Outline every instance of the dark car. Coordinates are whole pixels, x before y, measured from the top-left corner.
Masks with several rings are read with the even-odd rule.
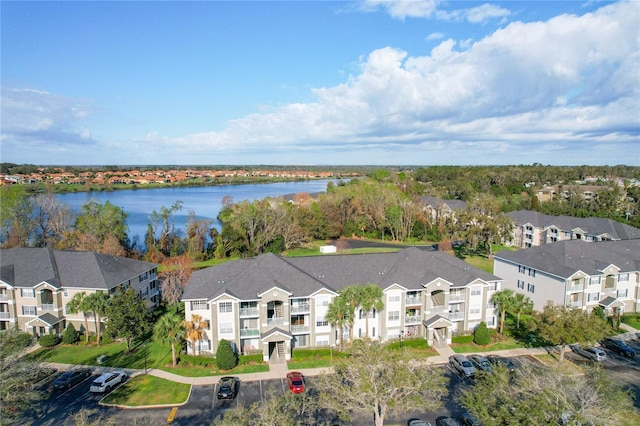
[[[475,354],[467,356],[468,360],[473,364],[476,370],[483,371],[488,373],[492,373],[492,365],[488,359],[484,356]]]
[[[420,419],[417,419],[413,418],[415,419],[410,419],[407,424],[409,426],[431,426],[431,424],[430,423]]]
[[[467,412],[461,416],[460,421],[461,425],[464,426],[482,426],[482,424],[476,417],[471,414]]]
[[[54,380],[52,384],[55,389],[61,389],[70,388],[74,386],[87,378],[91,375],[91,370],[84,368],[68,371],[63,373]]]
[[[238,393],[239,383],[239,377],[226,376],[221,378],[219,382],[219,389],[217,393],[217,399],[235,399]]]
[[[488,355],[487,358],[491,364],[496,365],[501,365],[507,368],[510,372],[514,372],[516,368],[515,363],[514,365],[513,361],[508,358],[496,355]]]
[[[636,351],[626,343],[620,340],[611,338],[605,338],[601,343],[602,346],[606,348],[623,356],[627,357],[632,358],[636,356]]]
[[[439,426],[461,426],[459,422],[456,420],[450,417],[441,417],[437,419],[436,420],[436,425]]]
[[[304,392],[305,388],[303,376],[300,372],[291,372],[286,375],[289,385],[290,390],[295,394]]]

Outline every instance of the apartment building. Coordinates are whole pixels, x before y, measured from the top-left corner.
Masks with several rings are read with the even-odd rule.
[[[432,222],[438,222],[455,215],[456,211],[466,208],[466,202],[459,200],[446,200],[431,196],[421,196],[420,200],[424,205],[427,213]]]
[[[523,248],[533,247],[564,240],[602,241],[640,239],[640,229],[608,219],[592,217],[588,218],[579,218],[567,216],[551,216],[528,210],[521,210],[508,213],[507,214],[515,223],[511,244],[516,247]]]
[[[267,254],[251,259],[238,260],[194,272],[183,294],[186,321],[190,321],[193,315],[199,315],[207,324],[204,337],[196,344],[196,352],[214,353],[221,338],[232,342],[243,352],[262,352],[265,361],[275,357],[289,359],[293,348],[334,346],[350,339],[350,329],[338,330],[326,319],[327,307],[343,288],[349,285],[377,284],[383,291],[384,309],[367,313],[357,307],[353,330],[353,338],[366,337],[383,341],[416,337],[427,339],[429,343],[450,343],[453,333],[472,329],[483,320],[490,326],[496,325],[495,306],[490,301],[493,293],[501,287],[500,279],[443,252],[408,248],[396,253],[353,255],[334,255],[288,258]]]
[[[73,323],[76,330],[84,330],[84,316],[81,312],[74,314],[67,312],[66,306],[77,293],[87,293],[102,292],[113,294],[118,286],[132,287],[147,301],[150,310],[160,303],[160,290],[157,278],[157,264],[120,257],[91,252],[54,250],[47,248],[24,248],[0,249],[0,329],[17,329],[38,336],[53,333],[62,334],[68,323]],[[95,332],[97,326],[104,326],[95,322],[92,315],[89,319],[89,332]]]
[[[540,312],[549,300],[556,304],[590,311],[596,306],[602,306],[608,314],[628,312],[638,312],[640,305],[640,239],[631,240],[588,242],[581,240],[562,241],[518,251],[501,251],[494,256],[494,273],[503,279],[503,287],[528,296],[534,303],[534,309]]]

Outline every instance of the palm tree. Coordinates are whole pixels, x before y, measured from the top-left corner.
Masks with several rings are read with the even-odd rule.
[[[348,307],[347,317],[350,330],[350,341],[353,342],[353,326],[355,319],[355,313],[356,307],[360,304],[362,289],[362,287],[357,285],[351,285],[344,288],[339,292],[343,299],[346,303]]]
[[[176,346],[180,345],[184,339],[186,332],[181,316],[174,312],[169,312],[160,317],[154,328],[154,339],[164,344],[169,344],[171,348],[172,358],[172,365],[174,368],[177,364],[177,359]]]
[[[88,311],[93,312],[94,316],[94,323],[96,334],[96,341],[99,347],[101,338],[101,316],[105,314],[108,302],[108,296],[106,293],[98,291],[87,296],[85,300],[86,307]]]
[[[503,332],[506,312],[512,309],[513,305],[514,295],[514,291],[508,289],[495,292],[492,297],[492,301],[497,305],[501,315],[500,330],[498,331],[502,334]]]
[[[374,309],[378,311],[382,310],[384,308],[383,297],[383,293],[382,289],[378,286],[374,284],[368,284],[362,288],[360,294],[360,303],[361,308],[365,311],[366,331],[366,337],[369,338],[369,325],[368,320],[369,316],[369,312]]]
[[[185,334],[186,338],[192,342],[193,354],[195,357],[196,353],[196,342],[202,339],[205,334],[205,329],[208,325],[206,321],[203,320],[201,316],[197,314],[193,314],[190,321],[185,320],[180,323],[186,330]]]
[[[343,351],[343,340],[342,331],[349,323],[348,313],[350,308],[348,304],[342,296],[338,294],[328,306],[327,312],[325,315],[326,320],[331,324],[335,326],[337,330],[340,330],[340,350]]]
[[[520,324],[520,318],[521,314],[525,314],[533,312],[533,301],[527,296],[521,293],[517,293],[514,295],[513,302],[512,311],[516,313],[517,317],[517,327],[519,330]]]
[[[85,292],[84,292],[74,294],[74,295],[66,307],[66,311],[71,314],[75,314],[79,312],[82,312],[84,319],[84,328],[85,340],[88,345],[89,341],[88,322],[87,316],[87,312],[90,310],[87,307],[86,301],[87,297]]]

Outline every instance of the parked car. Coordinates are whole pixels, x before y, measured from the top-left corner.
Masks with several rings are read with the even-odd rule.
[[[303,376],[300,372],[291,372],[286,375],[289,385],[290,390],[295,394],[301,393],[305,391],[305,388]]]
[[[53,381],[52,386],[56,389],[67,389],[72,387],[81,382],[90,376],[91,376],[91,370],[86,368],[81,368],[79,369],[71,370],[63,373],[59,376]]]
[[[492,373],[492,365],[486,357],[481,355],[474,354],[467,357],[476,369],[476,370],[483,371],[488,373]]]
[[[425,421],[420,419],[410,419],[407,424],[409,425],[407,426],[432,426],[431,423]]]
[[[436,420],[436,425],[439,426],[461,426],[459,422],[453,418],[449,417],[441,417],[437,419]]]
[[[482,426],[482,424],[476,417],[471,414],[467,412],[461,416],[460,422],[462,426]]]
[[[463,376],[468,377],[472,377],[475,375],[476,371],[475,367],[472,364],[464,355],[456,354],[449,357],[449,362],[453,369]]]
[[[235,399],[238,393],[240,379],[238,377],[226,376],[221,378],[218,385],[219,385],[217,396],[218,399]]]
[[[113,389],[126,381],[127,377],[126,373],[119,371],[116,371],[103,374],[93,381],[90,388],[90,392],[97,393],[109,393]]]
[[[636,356],[636,351],[630,346],[626,343],[620,340],[608,337],[604,339],[601,343],[602,346],[615,352],[622,356],[632,358]]]
[[[607,359],[606,354],[602,349],[594,347],[582,347],[576,344],[577,345],[571,345],[571,349],[576,353],[594,362],[599,362],[603,361]]]
[[[488,355],[487,358],[491,364],[496,365],[502,365],[507,368],[510,372],[514,372],[516,368],[515,364],[511,359],[497,355]]]

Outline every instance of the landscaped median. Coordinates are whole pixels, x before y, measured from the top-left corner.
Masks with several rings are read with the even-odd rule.
[[[138,374],[112,392],[100,401],[100,404],[114,406],[130,408],[167,407],[185,404],[188,400],[191,392],[192,385],[179,383],[147,374]]]

